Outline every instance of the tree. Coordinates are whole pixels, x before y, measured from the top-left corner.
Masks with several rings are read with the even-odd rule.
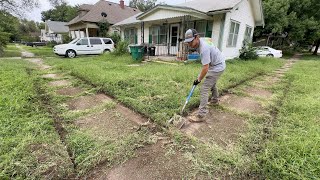
[[[156,1],[158,0],[145,0],[147,1],[141,0],[130,0],[129,5],[130,7],[139,9],[140,11],[144,12],[149,10],[153,8],[156,4]]]
[[[74,6],[67,5],[67,3],[63,3],[54,7],[54,8],[47,11],[45,11],[41,12],[42,20],[43,21],[49,20],[53,21],[57,21],[68,22],[72,20],[73,18],[77,16],[77,12],[78,8],[77,6],[73,7]]]
[[[265,17],[265,21],[266,25],[264,29],[260,28],[256,28],[255,35],[260,36],[263,34],[281,34],[285,33],[288,34],[288,41],[296,46],[315,44],[319,47],[320,37],[320,13],[318,13],[320,6],[320,0],[263,0],[264,13]]]

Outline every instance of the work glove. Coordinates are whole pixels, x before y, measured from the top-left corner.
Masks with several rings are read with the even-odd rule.
[[[200,82],[197,78],[195,81],[194,79],[193,85],[198,85],[201,81]]]

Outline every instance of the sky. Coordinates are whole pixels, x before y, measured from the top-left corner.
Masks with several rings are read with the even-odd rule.
[[[50,3],[46,0],[41,0],[40,3],[40,7],[38,8],[33,9],[32,12],[30,12],[26,13],[26,18],[30,20],[35,20],[33,21],[41,22],[41,12],[44,11],[51,9]],[[68,4],[74,6],[74,5],[89,4],[94,4],[100,0],[66,0]],[[172,5],[183,3],[191,0],[159,0],[156,2],[163,2],[167,4]],[[111,2],[119,3],[120,0],[107,0]],[[129,4],[129,0],[124,0],[126,6],[127,5]]]

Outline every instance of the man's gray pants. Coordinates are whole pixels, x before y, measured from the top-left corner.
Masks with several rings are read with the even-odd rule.
[[[208,113],[207,106],[209,95],[209,90],[211,90],[212,94],[212,100],[217,101],[218,101],[218,96],[219,96],[217,87],[216,85],[219,78],[224,71],[216,72],[208,71],[204,82],[201,88],[200,93],[201,97],[199,109],[198,115],[203,116],[207,114]]]

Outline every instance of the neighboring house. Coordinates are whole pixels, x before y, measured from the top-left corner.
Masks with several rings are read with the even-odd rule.
[[[45,29],[41,29],[41,33],[40,40],[42,41],[46,41],[46,42],[50,41],[54,41],[58,43],[63,43],[63,39],[62,34],[68,34],[69,32],[69,28],[65,25],[67,24],[66,22],[52,21],[46,21],[45,24]]]
[[[150,43],[156,47],[156,55],[172,55],[183,56],[187,50],[186,46],[183,42],[185,31],[190,28],[196,29],[199,33],[201,37],[211,37],[214,43],[223,53],[229,59],[239,56],[239,52],[245,41],[251,41],[255,26],[264,26],[264,18],[261,0],[194,0],[178,5],[158,5],[146,12],[138,14],[114,25],[113,27],[121,30],[121,35],[123,39],[127,40],[132,44]]]
[[[115,3],[103,0],[99,0],[96,4],[92,5],[84,4],[79,7],[78,16],[66,24],[69,26],[70,32],[72,38],[85,37],[94,37],[99,36],[99,28],[98,23],[107,21],[111,25],[112,25],[124,20],[140,12],[138,9],[129,7],[124,5],[124,1],[120,0],[120,4]],[[109,28],[108,32],[111,32],[112,28]],[[118,30],[113,30],[116,31]]]

